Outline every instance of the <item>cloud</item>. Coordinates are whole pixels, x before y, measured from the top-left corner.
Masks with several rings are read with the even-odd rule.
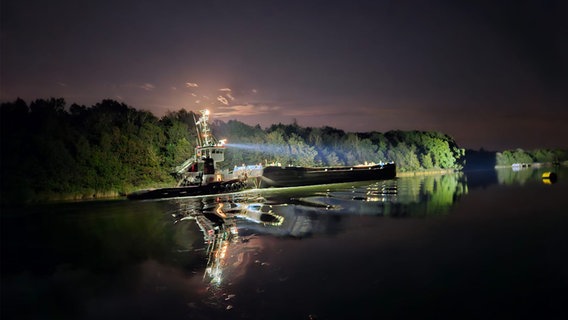
[[[239,105],[225,106],[219,107],[215,114],[218,117],[223,117],[246,116],[258,116],[258,115],[274,113],[280,110],[280,106],[273,106],[264,104],[256,103],[248,103]]]
[[[149,83],[146,83],[142,85],[141,84],[140,88],[146,91],[151,91],[155,89],[155,86],[154,85]]]
[[[193,93],[190,94],[194,97],[197,97],[197,94]]]
[[[67,87],[67,84],[62,82],[57,82],[57,86],[58,85],[62,87]]]
[[[232,101],[236,100],[232,94],[232,89],[228,88],[220,88],[222,89],[218,89],[218,91],[224,92],[225,97]],[[220,101],[224,104],[226,105],[227,103],[223,102],[226,101],[228,102],[227,99],[223,98],[222,97]],[[219,96],[217,99],[219,100]],[[221,101],[222,99],[223,101]]]
[[[200,86],[196,83],[188,82],[184,84],[186,85],[185,86],[189,88],[195,88]]]
[[[219,96],[218,95],[217,100],[220,102],[225,105],[228,105],[228,100],[223,96]]]
[[[253,89],[250,91],[254,94],[258,93],[258,90],[257,89]]]

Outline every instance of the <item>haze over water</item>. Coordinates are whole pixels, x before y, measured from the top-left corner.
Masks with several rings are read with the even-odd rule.
[[[263,190],[229,195],[152,201],[104,201],[55,204],[3,209],[1,217],[1,318],[116,319],[242,319],[451,318],[563,318],[567,317],[568,261],[568,220],[563,199],[568,192],[568,171],[558,168],[558,183],[548,185],[541,180],[541,173],[548,168],[513,171],[509,169],[406,178],[384,181],[301,188]]]

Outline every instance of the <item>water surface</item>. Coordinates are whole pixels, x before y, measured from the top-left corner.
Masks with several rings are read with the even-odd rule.
[[[105,201],[57,204],[16,208],[4,208],[1,217],[1,314],[3,319],[125,319],[310,319],[380,318],[387,319],[426,318],[565,318],[568,314],[565,303],[568,299],[568,218],[564,200],[568,191],[568,175],[565,169],[558,170],[558,183],[545,185],[540,176],[544,169],[531,169],[518,172],[504,170],[404,178],[394,180],[325,186],[266,190],[213,197],[201,197],[155,201]]]

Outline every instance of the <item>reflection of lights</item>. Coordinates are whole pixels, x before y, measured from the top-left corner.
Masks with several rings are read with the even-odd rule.
[[[267,226],[278,226],[283,225],[284,217],[274,213],[271,209],[267,212],[263,212],[262,209],[264,205],[259,203],[254,203],[246,206],[244,211],[240,214],[237,214],[236,217],[239,218]]]
[[[219,257],[220,259],[224,259],[225,258],[228,246],[228,243],[226,242],[224,242],[222,247],[221,248],[219,253]]]
[[[223,203],[219,203],[216,209],[216,211],[217,215],[223,218],[223,219],[227,218],[226,214],[224,213],[222,209],[224,204]]]
[[[250,237],[247,239],[241,239],[239,235],[239,227],[237,224],[240,219],[245,219],[264,226],[281,226],[285,218],[273,212],[271,206],[261,203],[244,203],[227,201],[221,196],[215,198],[214,203],[207,203],[201,208],[204,214],[196,214],[194,217],[205,236],[205,241],[208,245],[206,250],[207,256],[207,265],[204,269],[203,280],[214,287],[219,288],[230,278],[234,278],[236,275],[243,274],[245,270],[237,267],[247,263],[247,255],[250,250]],[[216,217],[223,217],[223,224],[216,224],[208,219]]]
[[[206,269],[206,273],[210,275],[212,283],[218,285],[222,282],[222,273],[220,269],[216,266],[217,267],[209,267]]]
[[[218,285],[222,282],[222,273],[226,258],[229,245],[229,243],[225,237],[228,236],[224,233],[220,233],[214,241],[213,247],[209,250],[212,250],[209,252],[210,258],[205,274],[210,276],[211,280],[211,283]]]
[[[275,214],[271,211],[268,211],[270,212],[264,214],[264,218],[265,220],[267,216],[271,218],[271,219],[275,219],[275,220],[268,222],[270,221],[264,221],[262,222],[264,225],[277,226],[281,226],[284,220],[284,217]]]

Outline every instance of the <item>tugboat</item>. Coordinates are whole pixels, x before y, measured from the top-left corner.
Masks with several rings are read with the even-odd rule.
[[[181,165],[175,168],[173,174],[178,180],[177,187],[140,190],[127,195],[128,199],[136,200],[194,196],[233,192],[241,190],[246,187],[246,177],[241,177],[234,174],[230,174],[228,170],[222,171],[217,168],[217,163],[224,161],[225,141],[223,140],[218,141],[211,133],[208,123],[210,110],[201,110],[201,117],[195,122],[198,135],[194,156],[186,161]]]

